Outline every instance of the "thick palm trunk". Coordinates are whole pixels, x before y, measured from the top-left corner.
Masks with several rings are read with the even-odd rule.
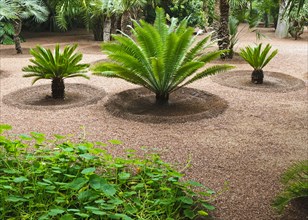
[[[103,35],[104,42],[109,42],[111,38],[111,19],[110,17],[106,17],[104,22]]]
[[[263,75],[263,70],[255,70],[252,72],[251,81],[252,83],[257,84],[261,84],[263,83],[264,73]]]
[[[168,104],[169,97],[169,93],[165,93],[161,94],[162,93],[156,93],[156,104],[160,105],[164,105]]]
[[[53,78],[52,81],[51,90],[52,88],[52,98],[57,99],[64,99],[65,95],[65,87],[63,78]]]
[[[20,20],[16,20],[13,22],[14,30],[14,35],[13,37],[15,45],[15,48],[17,52],[17,54],[22,54],[22,51],[20,37],[19,37],[22,27],[22,21]]]
[[[131,35],[131,31],[129,27],[130,26],[132,26],[131,17],[129,11],[125,11],[122,16],[121,19],[121,31],[128,35]]]
[[[228,26],[229,14],[229,4],[228,0],[220,0],[220,24],[218,32],[218,36],[219,40],[218,42],[219,50],[224,50],[229,48],[230,41],[229,38],[229,30]],[[227,55],[227,53],[225,53],[221,55],[222,60],[223,59],[225,59]]]
[[[103,32],[104,22],[104,18],[103,16],[99,16],[94,19],[93,18],[92,29],[94,36],[94,40],[97,41],[103,41]]]
[[[286,38],[288,35],[289,24],[288,19],[288,13],[286,13],[286,7],[288,3],[288,0],[283,0],[280,2],[279,13],[278,17],[277,26],[275,32],[275,36],[279,38]]]

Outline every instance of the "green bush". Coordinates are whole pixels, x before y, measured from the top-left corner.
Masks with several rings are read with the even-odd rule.
[[[308,198],[308,160],[304,160],[306,161],[302,161],[295,164],[289,168],[287,170],[282,176],[281,181],[283,183],[284,187],[283,191],[277,196],[273,203],[273,205],[277,210],[280,213],[282,213],[286,207],[291,201],[296,199],[299,198]]]
[[[132,29],[133,37],[112,35],[116,42],[102,44],[103,51],[107,53],[111,61],[98,64],[93,68],[94,74],[101,76],[120,78],[132,83],[142,86],[156,94],[156,104],[167,104],[169,99],[169,94],[184,86],[207,76],[234,68],[229,65],[214,65],[205,69],[206,64],[220,56],[224,51],[217,51],[205,52],[205,49],[216,43],[216,41],[211,41],[211,35],[207,35],[204,39],[195,44],[196,39],[193,35],[194,29],[187,27],[187,20],[182,20],[177,26],[177,19],[172,17],[170,27],[166,22],[166,17],[163,9],[157,7],[156,14],[156,19],[153,25],[142,21],[134,23],[134,29]]]
[[[263,82],[264,75],[262,70],[269,62],[278,52],[278,50],[277,49],[273,51],[269,54],[270,51],[272,46],[268,43],[263,50],[262,46],[262,42],[260,44],[253,48],[249,46],[248,46],[244,49],[240,49],[240,55],[244,60],[248,62],[250,66],[254,68],[254,70],[252,73],[252,83],[258,84],[262,84]]]
[[[54,140],[46,140],[45,134],[32,132],[28,135],[22,134],[14,138],[0,135],[0,219],[37,219],[41,220],[48,219],[59,219],[63,220],[78,219],[121,219],[125,220],[136,219],[194,219],[200,216],[207,216],[209,211],[215,208],[207,202],[214,192],[197,182],[191,181],[182,181],[183,174],[176,171],[170,164],[163,162],[157,154],[151,154],[142,159],[137,158],[132,150],[128,150],[125,157],[114,157],[106,152],[107,144],[98,142],[94,143],[85,141],[78,143],[73,143],[65,137],[56,134]],[[11,128],[7,125],[1,125],[0,132]],[[121,144],[121,141],[111,140],[109,144]]]
[[[21,70],[28,73],[23,76],[26,77],[34,77],[33,84],[37,81],[43,79],[51,79],[52,81],[51,87],[52,93],[52,98],[57,99],[65,99],[65,89],[64,78],[83,77],[88,79],[89,77],[83,74],[89,66],[89,64],[82,64],[78,63],[82,60],[83,55],[80,53],[74,53],[78,45],[76,44],[74,45],[69,45],[64,48],[63,52],[60,51],[60,46],[58,45],[55,46],[54,53],[49,49],[39,46],[30,50],[31,55],[35,58],[29,60],[35,65],[29,65]]]

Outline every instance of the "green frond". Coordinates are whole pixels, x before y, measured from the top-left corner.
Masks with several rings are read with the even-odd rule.
[[[253,48],[249,46],[245,47],[244,49],[240,49],[240,56],[247,62],[255,69],[261,69],[265,67],[269,62],[278,52],[278,50],[277,49],[273,51],[270,55],[268,55],[270,51],[271,47],[270,44],[267,44],[263,50],[262,47],[262,43],[260,43],[260,44]]]
[[[195,81],[203,78],[207,76],[213,75],[219,73],[219,72],[223,72],[235,68],[234,66],[228,65],[216,65],[211,67],[210,67],[197,74],[191,79],[182,85],[183,86],[190,84]]]

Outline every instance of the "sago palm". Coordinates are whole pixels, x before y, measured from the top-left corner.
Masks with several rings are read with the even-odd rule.
[[[182,87],[204,77],[218,73],[232,68],[232,66],[226,65],[218,65],[196,72],[210,61],[219,57],[221,53],[226,51],[216,51],[204,53],[204,50],[216,42],[211,41],[211,35],[209,35],[192,47],[196,39],[193,35],[194,30],[191,28],[187,28],[187,20],[183,20],[178,26],[175,18],[171,19],[171,25],[167,26],[164,10],[159,7],[156,11],[156,18],[153,26],[145,21],[140,21],[140,23],[134,22],[135,27],[132,31],[133,36],[132,38],[126,35],[122,36],[113,35],[116,42],[112,43],[106,43],[102,45],[103,51],[107,53],[111,62],[97,64],[93,69],[94,74],[101,76],[120,78],[135,84],[141,85],[156,94],[156,103],[161,104],[168,103],[169,94]]]
[[[35,65],[29,65],[21,70],[25,72],[31,72],[23,76],[26,77],[34,77],[33,84],[37,81],[41,79],[52,79],[51,91],[52,89],[52,98],[57,99],[64,99],[65,95],[65,91],[64,78],[83,77],[88,79],[89,77],[83,74],[89,66],[89,64],[78,64],[82,59],[82,53],[75,53],[78,44],[71,46],[66,46],[62,53],[58,44],[56,46],[53,54],[50,49],[46,49],[40,46],[30,50],[30,52],[34,58],[29,60]]]
[[[240,56],[246,61],[255,69],[252,73],[252,83],[258,84],[262,84],[263,82],[264,74],[262,69],[266,66],[273,57],[278,53],[277,49],[269,53],[271,49],[272,46],[268,43],[263,50],[262,46],[262,42],[260,44],[253,48],[250,46],[248,46],[244,49],[240,49]]]

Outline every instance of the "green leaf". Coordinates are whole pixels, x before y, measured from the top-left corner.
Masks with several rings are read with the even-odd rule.
[[[13,182],[18,183],[26,182],[30,180],[29,179],[23,176],[19,177],[18,177],[14,179],[13,178]]]
[[[189,209],[185,209],[184,212],[185,217],[189,218],[190,219],[194,219],[195,215],[193,211]]]
[[[107,183],[106,179],[103,178],[97,175],[91,175],[89,182],[90,186],[94,189],[97,190],[101,189],[103,185],[107,184]]]
[[[114,186],[110,184],[104,184],[103,186],[102,184],[101,191],[102,191],[106,194],[105,195],[109,197],[114,195],[116,192],[116,190]]]
[[[131,175],[129,174],[131,173],[122,172],[118,174],[120,180],[124,180],[129,179]]]
[[[201,216],[208,216],[208,213],[204,211],[200,210],[199,212],[198,210],[198,214]]]
[[[91,168],[86,168],[81,171],[82,174],[87,175],[94,173],[96,169],[95,167],[89,167]]]
[[[19,196],[7,196],[9,197],[5,198],[5,201],[10,202],[22,202],[29,201]]]
[[[119,145],[123,143],[119,140],[109,140],[108,142],[115,145]]]
[[[184,203],[186,204],[190,204],[189,205],[193,204],[193,202],[192,198],[191,198],[184,196],[182,197],[180,197],[179,200]]]
[[[3,131],[7,130],[11,130],[12,128],[13,127],[7,124],[0,124],[0,134],[4,132]]]
[[[55,208],[54,209],[50,209],[48,213],[49,216],[56,216],[65,212],[64,211],[63,209]]]
[[[203,205],[206,209],[211,211],[215,209],[216,208],[212,205],[206,202],[202,202],[201,205],[202,203],[202,207]]]
[[[75,218],[70,214],[66,214],[64,215],[59,219],[62,220],[74,220]]]
[[[70,183],[69,183],[64,187],[69,188],[74,190],[78,190],[82,188],[88,181],[86,178],[80,177],[74,180]]]

